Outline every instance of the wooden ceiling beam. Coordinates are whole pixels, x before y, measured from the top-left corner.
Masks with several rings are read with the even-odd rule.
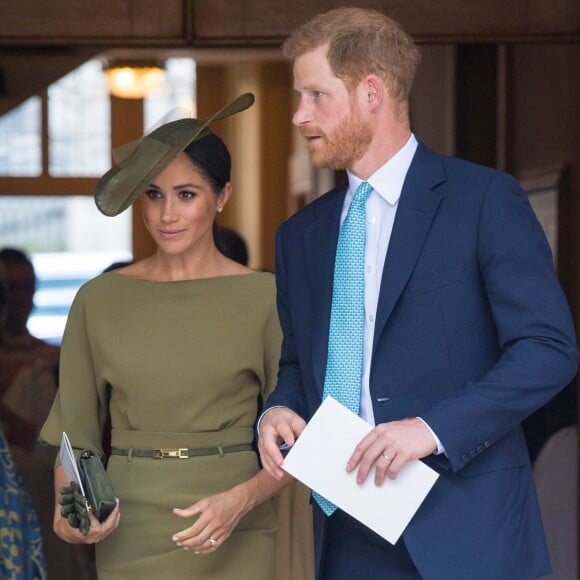
[[[297,26],[315,14],[344,4],[344,0],[165,0],[101,0],[97,2],[80,2],[76,0],[0,0],[0,116],[33,94],[38,94],[52,82],[99,53],[127,50],[162,51],[197,50],[200,54],[224,49],[278,49],[283,39]],[[580,42],[580,2],[573,0],[448,0],[444,2],[431,0],[357,0],[357,5],[384,11],[398,21],[421,43],[549,42],[554,43]]]
[[[184,45],[187,37],[187,28],[185,24],[187,14],[185,7],[190,0],[103,0],[97,2],[80,2],[76,0],[34,0],[26,2],[19,0],[2,0],[0,24],[0,45],[32,46],[70,45],[77,46],[89,45],[106,46],[130,46],[134,44],[179,44]]]
[[[441,2],[430,0],[358,0],[356,6],[374,8],[387,14],[402,24],[406,30],[420,42],[476,42],[538,40],[553,38],[580,41],[580,3],[576,0],[488,0],[477,2],[462,0],[448,0]],[[321,12],[344,5],[344,0],[295,0],[291,2],[271,0],[192,0],[195,7],[195,19],[192,42],[196,44],[232,43],[250,40],[254,43],[277,43],[304,21]]]
[[[0,20],[0,44],[17,46],[88,45],[107,47],[140,46],[144,47],[161,46],[180,48],[215,46],[276,46],[298,25],[317,13],[344,4],[343,0],[318,0],[315,4],[310,0],[173,0],[101,0],[97,3],[74,0],[60,0],[23,2],[19,0],[2,0],[2,16]],[[414,37],[423,42],[497,42],[547,40],[580,41],[580,3],[576,0],[488,0],[477,2],[462,0],[448,0],[441,2],[430,0],[359,0],[356,5],[380,9],[399,21]]]

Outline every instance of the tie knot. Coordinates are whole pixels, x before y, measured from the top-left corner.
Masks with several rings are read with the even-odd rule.
[[[371,185],[367,182],[363,180],[357,188],[354,196],[353,201],[356,201],[358,203],[365,202],[369,195],[373,189]]]

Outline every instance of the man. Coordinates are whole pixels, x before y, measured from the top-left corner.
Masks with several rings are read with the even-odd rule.
[[[336,390],[336,372],[348,359],[348,373],[358,372],[356,411],[375,427],[356,447],[346,467],[362,483],[370,476],[379,487],[386,477],[395,478],[408,461],[422,459],[441,475],[395,547],[318,496],[313,500],[317,575],[322,580],[421,578],[443,580],[509,580],[537,578],[550,570],[528,455],[519,423],[553,396],[575,375],[578,355],[570,313],[554,271],[546,239],[518,183],[507,174],[434,153],[416,141],[410,129],[408,99],[419,54],[412,41],[396,23],[376,11],[345,7],[318,16],[298,29],[284,44],[284,53],[294,60],[294,83],[300,99],[293,121],[306,139],[311,160],[316,166],[347,169],[348,185],[334,189],[289,219],[278,231],[276,246],[279,313],[284,334],[278,384],[261,418],[259,446],[264,466],[276,477],[282,477],[280,443],[292,445],[328,392],[340,400],[349,385],[345,379]],[[364,279],[358,327],[340,312],[355,306],[356,285],[347,283],[359,275]],[[353,229],[364,239],[364,257],[349,258],[349,245],[358,246]]]

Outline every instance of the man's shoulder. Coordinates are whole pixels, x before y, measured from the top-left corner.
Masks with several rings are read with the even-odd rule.
[[[338,203],[342,208],[342,203],[347,186],[345,185],[340,185],[316,198],[310,202],[287,219],[282,225],[289,228],[298,227],[303,227],[310,223],[320,215],[324,215],[330,211],[336,211]]]
[[[466,175],[472,178],[480,178],[488,180],[502,176],[513,178],[512,176],[495,168],[463,158],[455,156],[443,154],[432,150],[422,143],[420,143],[415,156],[414,163],[420,166],[427,164],[433,164],[442,168],[446,177],[454,175]]]
[[[418,149],[409,171],[407,182],[411,187],[419,184],[430,189],[436,188],[444,196],[458,194],[463,197],[467,195],[478,197],[489,191],[511,191],[521,193],[521,186],[514,176],[498,169],[458,157],[438,153],[433,151],[421,144]]]

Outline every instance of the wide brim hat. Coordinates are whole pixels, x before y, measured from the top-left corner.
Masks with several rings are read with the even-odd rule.
[[[254,103],[254,94],[246,93],[238,97],[206,119],[184,118],[164,124],[138,140],[119,147],[113,153],[115,165],[101,177],[97,184],[94,197],[98,209],[106,216],[115,216],[127,209],[165,167],[170,163],[193,142],[211,133],[207,126],[213,121],[225,118],[248,108]]]

